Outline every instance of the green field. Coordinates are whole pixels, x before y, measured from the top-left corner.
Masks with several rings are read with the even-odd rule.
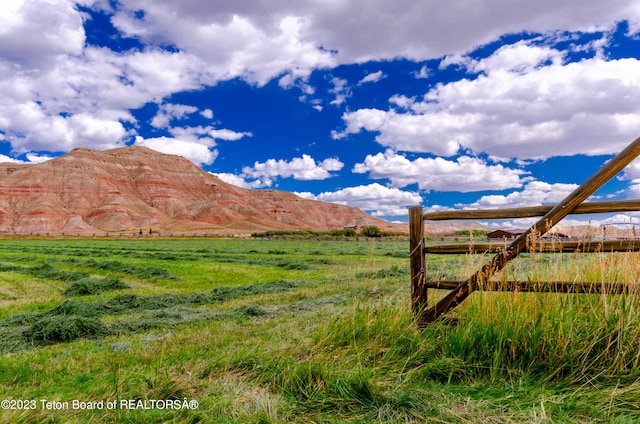
[[[1,422],[117,422],[324,423],[357,422],[407,423],[640,422],[640,301],[637,295],[588,295],[478,292],[450,314],[460,319],[457,325],[438,322],[421,331],[413,324],[409,304],[408,243],[389,241],[329,241],[45,239],[10,239],[0,241],[0,376]],[[544,279],[639,282],[640,258],[637,253],[602,254],[528,255],[515,261],[497,278]],[[465,278],[485,260],[481,255],[428,256],[428,275],[433,278]]]

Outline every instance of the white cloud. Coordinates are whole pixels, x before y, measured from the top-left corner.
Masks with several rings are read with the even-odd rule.
[[[316,195],[310,192],[295,192],[293,193],[300,197],[311,200],[318,200]]]
[[[343,119],[346,123],[346,129],[342,132],[334,132],[333,137],[337,139],[345,137],[350,134],[356,134],[363,130],[380,132],[376,139],[381,145],[405,151],[428,152],[443,156],[451,156],[457,153],[461,145],[466,142],[464,130],[475,124],[478,118],[472,115],[459,117],[420,114],[404,113],[398,113],[393,110],[387,112],[377,109],[361,109],[354,112],[347,112],[343,115]],[[456,137],[456,133],[461,135]]]
[[[636,180],[634,180],[630,185],[628,189],[628,198],[633,199],[640,199],[640,179]]]
[[[243,188],[261,188],[261,181],[255,181],[251,183],[247,182],[242,176],[230,173],[212,173],[216,176],[225,182],[226,182],[235,186]]]
[[[35,153],[28,153],[25,155],[29,163],[42,163],[55,158],[52,157],[47,155],[43,155]]]
[[[333,192],[325,192],[315,196],[310,193],[295,193],[302,197],[329,202],[343,204],[357,207],[370,213],[374,216],[406,216],[408,207],[423,203],[419,193],[403,191],[397,188],[392,188],[383,186],[377,183],[364,186],[350,187]]]
[[[461,156],[454,161],[441,158],[419,158],[412,161],[403,156],[397,154],[390,149],[382,153],[374,155],[367,155],[364,162],[356,164],[352,171],[356,173],[369,173],[369,178],[378,179],[389,179],[392,186],[400,188],[416,183],[421,190],[432,191],[452,191],[467,192],[489,190],[501,190],[521,187],[525,180],[521,177],[527,172],[516,169],[507,168],[501,165],[489,165],[481,159],[467,156]]]
[[[345,164],[334,158],[330,158],[318,163],[309,155],[303,154],[302,157],[294,158],[290,161],[270,159],[265,162],[255,162],[252,167],[244,167],[242,171],[242,177],[245,179],[253,179],[261,181],[260,187],[270,187],[276,178],[293,178],[297,180],[322,180],[332,177],[331,171],[340,171]]]
[[[14,62],[23,66],[32,66],[36,67],[49,66],[54,63],[57,56],[66,54],[75,55],[81,54],[83,48],[85,36],[82,20],[72,1],[61,0],[55,2],[44,0],[3,0],[0,16],[0,58]]]
[[[217,145],[216,140],[236,141],[246,136],[251,136],[251,133],[241,133],[226,129],[216,129],[211,126],[196,126],[194,127],[172,127],[168,129],[172,137],[144,138],[140,136],[136,136],[135,144],[144,146],[165,153],[179,155],[188,159],[195,164],[200,165],[209,165],[213,163],[219,154],[218,150],[214,149]],[[234,185],[246,186],[250,186],[252,183],[241,184],[239,183]]]
[[[460,4],[405,0],[395,2],[354,0],[322,2],[259,1],[211,2],[152,0],[122,0],[118,2],[83,0],[4,0],[0,20],[0,130],[15,152],[70,149],[79,146],[102,148],[121,146],[130,136],[122,123],[136,123],[130,111],[151,103],[160,104],[174,93],[196,89],[237,77],[261,86],[275,77],[309,95],[313,90],[305,81],[313,70],[331,68],[340,64],[397,58],[426,59],[451,55],[442,63],[472,63],[465,53],[506,33],[611,29],[615,22],[628,18],[631,33],[640,29],[640,7],[625,0],[564,2],[562,9],[549,0],[520,4],[489,0],[480,8],[460,9]],[[631,76],[639,74],[634,60],[608,62],[609,67],[587,61],[573,68],[555,63],[552,50],[522,45],[512,51],[504,50],[491,61],[473,63],[485,77],[433,88],[429,102],[415,102],[413,113],[390,116],[388,112],[369,110],[344,116],[348,128],[337,137],[364,130],[379,131],[378,142],[400,149],[426,151],[449,156],[456,153],[460,145],[493,152],[496,156],[521,156],[526,142],[529,158],[574,152],[558,140],[572,140],[588,134],[583,143],[588,153],[613,151],[626,141],[627,135],[637,131],[636,82]],[[112,23],[127,37],[134,37],[146,44],[144,49],[122,52],[86,45],[82,20],[89,17],[78,10],[76,3],[114,13]],[[336,81],[334,104],[341,105],[349,94],[347,86]],[[159,115],[153,124],[167,127],[175,116]],[[538,86],[546,71],[557,86]],[[552,116],[569,111],[567,116],[541,120],[546,110]],[[486,98],[486,109],[479,104],[486,91],[498,93]],[[554,66],[536,66],[541,59],[552,62]],[[516,58],[520,68],[504,68]],[[380,126],[369,120],[382,113]],[[201,115],[211,120],[213,112],[204,110]],[[565,99],[580,105],[571,109]],[[507,119],[509,110],[520,117]],[[458,102],[458,95],[471,102]],[[618,75],[610,69],[618,66]],[[584,89],[584,97],[575,94]]]
[[[27,160],[25,161],[9,157],[5,155],[0,154],[0,163],[8,163],[25,164],[29,164],[42,163],[47,161],[53,159],[53,157],[45,155],[35,154],[37,153],[30,152],[25,155]]]
[[[430,77],[432,75],[431,74],[428,67],[426,65],[422,67],[418,73],[417,71],[414,75],[416,79],[425,79]]]
[[[489,195],[483,196],[475,202],[470,204],[457,204],[456,208],[477,209],[483,209],[547,205],[556,204],[565,198],[579,186],[575,184],[556,183],[552,184],[540,181],[533,181],[526,184],[522,191],[515,191],[506,195]]]
[[[5,155],[0,154],[0,163],[24,163],[24,161],[23,161],[9,157]]]
[[[506,72],[518,74],[524,74],[529,73],[547,64],[562,65],[564,54],[560,51],[544,46],[538,46],[532,45],[527,41],[521,41],[513,44],[502,46],[488,58],[478,61],[473,61],[469,58],[467,66],[476,72],[485,72],[489,74],[493,72]]]
[[[634,3],[623,0],[611,0],[605,3],[594,0],[566,0],[560,8],[555,1],[545,0],[525,4],[492,0],[483,2],[482,7],[469,7],[456,3],[443,3],[432,0],[421,1],[403,0],[392,2],[381,0],[363,0],[319,2],[294,2],[283,0],[260,2],[252,0],[210,4],[206,2],[178,2],[163,0],[121,0],[114,24],[128,35],[138,37],[147,42],[172,44],[201,58],[208,58],[212,65],[225,64],[231,75],[249,77],[258,82],[290,70],[294,73],[306,74],[311,67],[402,57],[422,59],[467,52],[475,47],[492,41],[504,34],[524,32],[545,32],[563,29],[570,31],[592,31],[611,27],[616,22],[629,19],[632,32],[638,28],[640,10]],[[141,19],[135,12],[145,11]],[[334,57],[329,50],[337,52]]]
[[[198,76],[192,71],[194,63],[179,53],[152,51],[117,54],[108,50],[88,47],[81,56],[61,56],[54,66],[25,72],[17,67],[0,62],[3,77],[0,81],[0,130],[5,132],[5,138],[16,152],[43,150],[65,151],[75,147],[86,147],[103,149],[121,146],[129,135],[123,126],[123,122],[135,122],[129,110],[138,108],[151,101],[155,102],[173,92],[199,87]]]
[[[319,165],[320,167],[328,171],[340,171],[344,166],[344,165],[339,159],[335,158],[329,158],[322,161]]]
[[[350,89],[348,85],[348,81],[340,78],[334,77],[331,81],[333,88],[329,91],[335,95],[335,99],[334,99],[329,103],[336,106],[342,105],[351,94]]]
[[[402,95],[394,95],[389,98],[389,103],[393,104],[403,109],[409,109],[414,103],[415,105],[415,97],[410,98],[406,96]]]
[[[620,228],[626,228],[631,229],[631,224],[639,224],[638,217],[638,213],[632,213],[630,214],[617,214],[613,216],[601,220],[601,224],[607,224],[614,225]]]
[[[440,70],[448,68],[448,67],[453,66],[461,68],[465,68],[469,67],[474,63],[473,59],[467,56],[457,53],[455,54],[450,54],[445,56],[441,61],[439,65]]]
[[[247,132],[237,132],[232,130],[226,129],[211,129],[206,133],[211,137],[215,139],[230,141],[236,141],[242,138],[247,137],[251,137],[253,133]]]
[[[596,236],[603,236],[601,225],[614,225],[619,228],[630,230],[632,222],[638,224],[639,217],[634,213],[627,214],[619,214],[612,217],[603,218],[598,215],[578,216],[569,216],[559,221],[551,232],[556,231],[563,232],[561,227],[570,226],[591,226]],[[518,228],[525,229],[537,222],[539,218],[520,218],[511,220],[499,220],[483,222],[481,223],[491,228]]]
[[[251,137],[253,133],[247,132],[237,132],[227,129],[216,129],[211,126],[196,126],[188,127],[174,127],[168,128],[169,133],[176,138],[185,139],[212,147],[216,146],[216,140],[235,141],[245,137]]]
[[[310,21],[306,18],[294,15],[278,14],[259,18],[236,12],[225,13],[222,6],[219,10],[211,10],[206,4],[177,4],[173,2],[143,1],[137,0],[120,2],[126,9],[118,11],[112,21],[126,36],[141,38],[144,42],[172,44],[207,63],[210,75],[217,80],[239,77],[259,85],[265,84],[273,78],[284,73],[289,73],[294,79],[307,77],[313,69],[334,66],[335,62],[330,52],[319,49],[315,42],[302,39]],[[133,11],[144,10],[145,16],[139,19]]]
[[[386,74],[385,74],[381,71],[376,71],[378,72],[368,74],[363,78],[360,80],[358,84],[374,83],[379,81],[384,78],[386,78]]]
[[[163,153],[178,155],[186,158],[195,164],[199,165],[206,164],[212,164],[215,160],[218,154],[217,150],[211,150],[209,146],[196,141],[165,137],[151,138],[146,139],[137,135],[135,145],[144,146]]]
[[[402,112],[394,110],[362,109],[344,114],[345,130],[333,134],[337,138],[364,131],[378,132],[376,139],[381,145],[404,151],[425,152],[446,156],[454,155],[459,148],[468,148],[477,153],[484,152],[496,157],[530,159],[579,154],[595,155],[617,153],[640,133],[640,122],[636,119],[640,111],[640,104],[632,100],[640,96],[640,59],[623,59],[606,61],[596,58],[565,64],[561,63],[563,52],[517,43],[500,49],[493,55],[469,65],[474,72],[483,72],[474,80],[465,79],[445,84],[439,84],[426,93],[422,102],[395,95],[391,101],[409,110]]]
[[[160,105],[157,113],[151,121],[151,125],[156,128],[164,128],[168,126],[172,120],[180,120],[189,115],[199,111],[196,107],[178,104],[163,104]]]
[[[0,120],[0,130],[5,131],[5,137],[11,144],[14,151],[18,153],[41,150],[60,151],[66,151],[76,147],[111,148],[120,146],[127,132],[121,123],[116,120],[106,119],[87,113],[79,113],[68,116],[50,114],[43,105],[31,101],[17,104],[8,104],[9,99],[0,100],[0,112],[3,116]]]
[[[626,191],[627,198],[632,199],[640,199],[640,159],[636,159],[627,166],[624,171],[620,178],[623,180],[629,180],[629,185]]]
[[[637,158],[629,164],[625,169],[622,176],[622,179],[627,180],[640,180],[640,158]]]

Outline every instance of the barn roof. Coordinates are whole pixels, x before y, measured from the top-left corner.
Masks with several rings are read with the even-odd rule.
[[[499,229],[488,233],[487,236],[489,238],[509,238],[516,237],[525,232],[523,231],[525,230],[517,230],[512,229],[508,230],[503,229]]]

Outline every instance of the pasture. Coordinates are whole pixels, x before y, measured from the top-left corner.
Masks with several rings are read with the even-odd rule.
[[[304,422],[403,423],[639,422],[640,416],[640,302],[637,295],[477,292],[451,314],[459,319],[456,326],[441,320],[420,331],[411,319],[407,241],[326,241],[59,239],[7,239],[0,243],[0,378],[1,422],[256,423]],[[640,258],[636,252],[590,254],[525,254],[513,261],[497,278],[603,281],[640,282]],[[430,279],[461,279],[474,271],[486,259],[485,255],[428,256]],[[440,294],[430,289],[434,301]]]

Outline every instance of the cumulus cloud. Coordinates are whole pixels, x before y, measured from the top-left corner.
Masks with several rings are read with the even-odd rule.
[[[431,74],[427,66],[425,65],[419,70],[421,71],[416,72],[414,75],[416,79],[424,79],[429,78]]]
[[[206,133],[210,136],[215,139],[230,141],[236,141],[242,138],[247,137],[251,137],[253,134],[250,132],[238,132],[228,129],[211,129]]]
[[[157,113],[151,121],[151,125],[156,128],[164,128],[168,126],[172,120],[179,120],[198,111],[196,107],[178,104],[161,104]]]
[[[260,86],[277,77],[285,87],[299,86],[307,96],[314,91],[305,81],[314,70],[332,68],[341,64],[402,57],[419,60],[447,56],[440,66],[457,64],[482,77],[433,87],[424,98],[404,102],[405,112],[362,109],[344,115],[345,129],[334,134],[338,138],[362,131],[377,131],[379,143],[397,149],[453,156],[463,147],[499,156],[534,157],[574,153],[578,146],[586,154],[611,153],[627,142],[628,135],[638,132],[637,119],[638,61],[593,59],[574,64],[562,64],[563,53],[525,43],[501,49],[490,58],[477,61],[465,53],[506,33],[611,29],[616,22],[627,18],[631,34],[640,29],[640,8],[623,0],[603,2],[571,0],[561,8],[548,0],[517,5],[491,0],[479,8],[464,9],[455,3],[440,4],[432,0],[299,2],[242,0],[234,2],[177,2],[165,0],[123,0],[116,2],[88,0],[5,0],[0,25],[0,131],[15,153],[42,150],[68,150],[74,147],[112,148],[126,144],[138,128],[131,111],[152,103],[162,105],[152,124],[164,128],[194,111],[164,104],[171,95],[239,77]],[[78,9],[77,4],[112,14],[111,21],[122,37],[132,37],[146,44],[144,48],[119,52],[86,44],[82,20],[91,17]],[[193,160],[208,163],[216,158],[208,139],[235,140],[250,134],[216,128],[202,140],[173,138],[194,147]],[[346,80],[334,79],[334,105],[342,105],[350,94]],[[149,139],[150,143],[169,149],[169,138]],[[361,80],[373,82],[384,75],[378,71]],[[213,111],[203,110],[202,117],[213,119]],[[415,76],[428,77],[426,67]],[[558,142],[579,139],[580,143]]]
[[[307,77],[313,69],[335,66],[332,53],[321,49],[314,41],[302,39],[310,22],[307,17],[285,14],[271,15],[269,20],[248,15],[251,10],[243,10],[244,14],[231,11],[227,14],[218,10],[212,10],[202,3],[198,9],[192,4],[184,5],[166,2],[133,0],[120,2],[123,8],[116,11],[113,21],[114,25],[127,36],[136,37],[148,43],[165,43],[177,46],[181,50],[194,55],[207,64],[209,74],[215,79],[221,80],[239,77],[262,86],[273,78],[284,73],[290,74],[294,79]],[[137,10],[144,10],[144,17],[135,14]]]
[[[9,157],[5,155],[0,154],[0,163],[24,163],[24,161],[23,161]]]
[[[629,185],[628,192],[628,197],[631,199],[640,199],[640,178],[639,180],[635,180]]]
[[[116,120],[106,119],[87,113],[79,113],[67,116],[50,114],[43,105],[31,101],[17,104],[7,104],[7,98],[2,101],[0,99],[0,112],[3,116],[0,120],[0,130],[4,131],[6,140],[10,142],[14,151],[20,153],[37,150],[64,151],[77,147],[111,148],[121,146],[123,139],[127,133],[122,123]]]
[[[369,212],[374,216],[406,216],[408,207],[420,204],[422,203],[422,198],[418,193],[405,191],[396,188],[383,186],[377,183],[372,184],[346,188],[333,192],[325,192],[316,196],[309,193],[296,193],[302,197],[329,202],[343,204],[357,207],[365,211]]]
[[[212,174],[224,181],[235,186],[243,188],[250,188],[248,189],[260,188],[260,182],[256,180],[256,181],[252,182],[248,182],[241,176],[235,174],[229,173],[214,173]]]
[[[172,137],[167,137],[145,138],[140,136],[136,136],[135,144],[144,146],[161,152],[183,156],[198,165],[209,165],[213,163],[217,157],[219,152],[213,148],[217,146],[216,140],[235,141],[253,134],[246,132],[237,132],[227,129],[216,129],[211,126],[195,126],[193,127],[173,127],[167,128]],[[177,108],[177,110],[193,113],[198,112],[189,108]]]
[[[387,111],[367,108],[345,113],[342,118],[346,123],[346,129],[341,132],[333,132],[332,136],[336,139],[344,138],[350,134],[357,134],[362,130],[379,132],[375,140],[382,145],[404,151],[427,152],[443,156],[450,156],[455,155],[466,140],[450,135],[458,133],[462,136],[465,130],[475,123],[477,118],[473,116],[459,117],[449,117],[429,116],[425,114],[397,113],[393,110]]]
[[[76,10],[72,1],[63,0],[55,2],[44,0],[3,0],[0,18],[0,57],[23,66],[32,67],[51,66],[58,55],[77,55],[81,53],[84,45],[85,35],[81,17]]]
[[[356,164],[353,169],[354,173],[369,173],[369,178],[378,179],[389,179],[393,187],[401,188],[416,183],[421,190],[430,191],[451,191],[468,192],[488,190],[501,190],[521,187],[526,178],[522,178],[526,171],[508,168],[501,165],[489,165],[483,159],[467,156],[461,156],[454,160],[448,160],[440,157],[432,158],[418,158],[413,161],[390,150],[374,155],[367,155],[363,163]]]
[[[636,159],[630,163],[625,169],[622,176],[622,179],[627,180],[639,180],[640,182],[640,159]]]
[[[331,81],[333,88],[329,91],[336,97],[329,103],[336,106],[342,105],[351,94],[350,89],[348,85],[348,81],[340,78],[334,77]]]
[[[212,147],[217,145],[216,140],[232,141],[236,141],[246,137],[251,137],[253,133],[247,132],[238,132],[227,129],[217,129],[212,126],[188,126],[186,127],[172,127],[168,128],[169,133],[176,138],[186,139]]]
[[[386,75],[381,71],[376,71],[378,72],[371,73],[367,75],[359,81],[359,84],[374,83],[379,81],[384,78],[386,78]]]
[[[485,72],[488,74],[495,72],[507,72],[519,74],[527,74],[547,64],[563,65],[564,53],[560,51],[547,46],[542,46],[532,45],[527,41],[521,41],[510,45],[505,45],[500,48],[489,57],[480,61],[476,61],[470,58],[466,58],[466,67],[476,72]]]
[[[65,151],[75,147],[88,147],[102,149],[122,146],[129,135],[122,123],[136,122],[129,111],[176,91],[198,87],[197,75],[189,70],[195,65],[180,53],[153,51],[118,54],[105,49],[86,48],[82,56],[65,57],[57,62],[55,67],[38,69],[26,73],[18,68],[0,62],[3,77],[0,81],[0,130],[5,133],[5,139],[11,143],[13,150],[19,153],[34,150]],[[159,125],[170,116],[159,115],[154,123]]]
[[[36,153],[30,152],[32,153],[28,153],[25,155],[28,162],[29,163],[42,163],[50,160],[54,158],[53,157]]]
[[[579,186],[575,184],[554,183],[554,184],[538,181],[531,181],[525,185],[523,190],[519,191],[515,191],[506,195],[489,195],[483,196],[475,202],[468,204],[457,204],[456,208],[477,209],[483,209],[548,205],[555,204],[561,201],[565,198]]]
[[[47,161],[53,159],[52,157],[46,155],[42,155],[31,152],[25,155],[26,161],[21,160],[9,157],[5,155],[0,154],[0,163],[8,163],[25,164],[29,164],[42,163]]]
[[[217,150],[212,150],[208,145],[201,142],[188,139],[181,139],[168,137],[146,138],[137,135],[135,145],[143,146],[164,153],[182,156],[186,158],[195,164],[199,165],[206,164],[212,164],[215,160],[218,154]]]
[[[640,105],[632,100],[640,95],[640,61],[635,59],[604,60],[593,58],[570,63],[563,63],[563,52],[545,47],[537,47],[521,42],[501,48],[490,57],[467,64],[470,71],[480,73],[477,78],[436,85],[419,101],[400,96],[392,98],[394,104],[402,106],[406,110],[361,109],[343,114],[345,130],[333,133],[336,139],[364,131],[377,132],[376,141],[382,145],[405,151],[427,152],[450,157],[461,148],[505,158],[534,159],[577,154],[595,155],[615,153],[623,148],[640,133],[640,123],[636,118],[640,111]]]
[[[332,177],[331,172],[342,170],[344,164],[336,158],[330,158],[326,159],[321,162],[317,162],[309,155],[303,154],[301,157],[292,159],[291,161],[270,159],[265,162],[255,162],[253,166],[249,167],[244,167],[242,171],[242,176],[245,180],[252,179],[260,182],[259,183],[253,182],[254,186],[267,187],[271,186],[276,178],[293,178],[296,180],[323,180]]]
[[[629,185],[626,191],[627,197],[631,199],[640,199],[640,159],[636,159],[627,166],[624,171],[620,179],[629,181]]]
[[[609,27],[618,20],[629,19],[631,31],[636,31],[640,20],[640,10],[626,0],[611,0],[607,2],[571,0],[564,3],[562,9],[550,0],[520,4],[494,0],[483,2],[483,7],[467,7],[454,3],[443,4],[434,0],[421,1],[401,0],[392,3],[382,0],[367,1],[295,2],[280,0],[265,2],[250,0],[211,4],[199,2],[176,2],[165,0],[121,0],[114,19],[116,26],[126,34],[150,42],[170,44],[201,57],[209,57],[212,64],[226,63],[230,73],[240,76],[251,74],[256,81],[290,70],[304,74],[312,67],[403,57],[414,59],[433,58],[455,53],[461,54],[493,40],[506,33],[554,31],[560,28],[572,31],[589,31]]]

